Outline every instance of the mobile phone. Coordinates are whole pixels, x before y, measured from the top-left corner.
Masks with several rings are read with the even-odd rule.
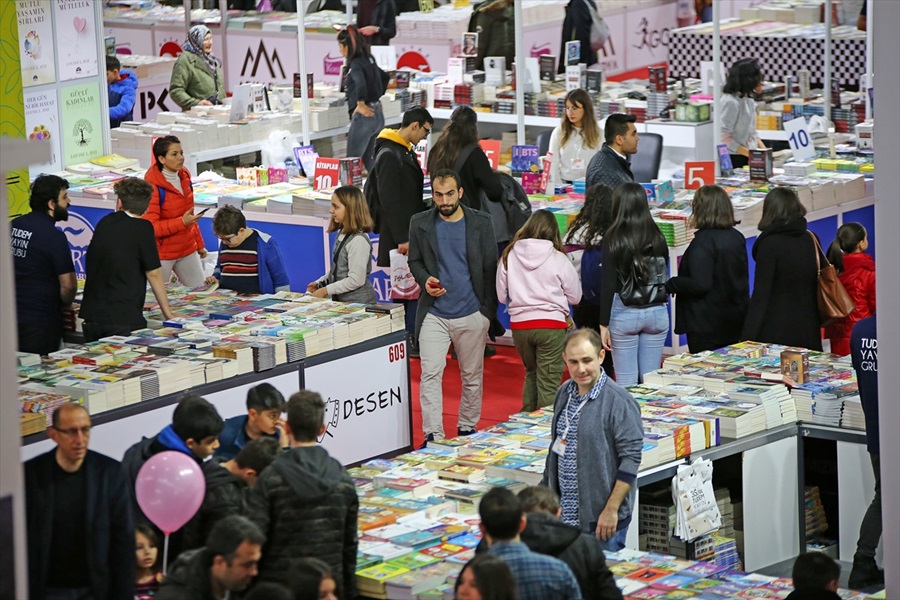
[[[428,287],[438,290],[443,289],[443,286],[438,283],[430,282],[427,283]]]
[[[211,207],[206,207],[198,213],[197,212],[197,216],[200,216],[209,211]]]

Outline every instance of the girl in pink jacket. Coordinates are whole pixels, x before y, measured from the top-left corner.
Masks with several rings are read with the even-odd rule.
[[[550,211],[540,210],[532,214],[502,254],[497,272],[497,290],[499,302],[506,304],[510,319],[513,339],[526,370],[523,394],[523,411],[532,411],[553,404],[564,368],[562,356],[569,319],[569,305],[579,303],[582,293],[578,273],[565,253],[556,219]]]

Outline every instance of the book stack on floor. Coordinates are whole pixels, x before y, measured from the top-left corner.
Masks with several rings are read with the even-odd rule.
[[[838,558],[838,549],[836,540],[828,539],[827,532],[829,527],[824,507],[822,503],[818,486],[806,486],[804,490],[806,543],[809,550],[821,551],[836,559]]]

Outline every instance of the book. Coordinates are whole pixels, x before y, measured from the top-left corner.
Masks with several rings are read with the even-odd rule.
[[[557,56],[550,54],[543,54],[538,57],[540,77],[542,81],[553,82],[556,80],[557,66]]]

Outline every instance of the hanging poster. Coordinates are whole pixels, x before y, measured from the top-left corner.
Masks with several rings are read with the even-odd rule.
[[[16,16],[18,27],[18,33],[20,60],[23,87],[27,87],[55,82],[56,72],[54,58],[54,46],[51,16],[51,0],[16,0]]]
[[[98,45],[94,11],[95,3],[91,0],[53,0],[57,39],[57,68],[59,80],[64,81],[98,75]]]
[[[59,100],[61,119],[61,134],[62,158],[64,167],[85,162],[103,155],[103,138],[102,120],[109,117],[102,112],[99,85],[94,82],[61,88]]]
[[[54,88],[39,92],[24,92],[24,101],[26,133],[29,140],[43,142],[51,145],[51,157],[50,162],[38,165],[31,165],[30,170],[32,179],[41,173],[50,173],[62,170],[63,166],[61,161],[60,144],[59,109],[57,99],[57,92]]]

